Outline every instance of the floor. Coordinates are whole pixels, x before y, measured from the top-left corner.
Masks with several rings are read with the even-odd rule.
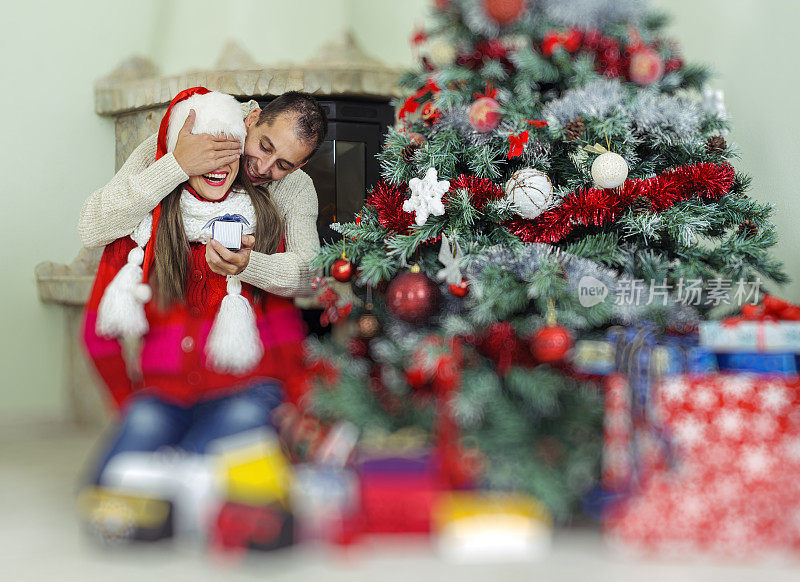
[[[199,582],[206,580],[316,581],[365,580],[420,582],[453,577],[460,582],[475,580],[572,580],[656,582],[678,580],[685,582],[769,580],[775,582],[800,580],[800,563],[753,566],[635,561],[616,556],[604,548],[597,528],[575,528],[557,532],[552,551],[541,562],[522,564],[455,566],[442,562],[425,540],[407,541],[381,540],[345,551],[316,548],[300,548],[272,554],[252,554],[243,560],[225,560],[176,543],[110,550],[93,545],[80,531],[74,509],[75,487],[86,460],[99,438],[99,430],[71,428],[58,423],[20,423],[0,427],[0,579],[11,582],[56,580],[65,582],[80,580]]]

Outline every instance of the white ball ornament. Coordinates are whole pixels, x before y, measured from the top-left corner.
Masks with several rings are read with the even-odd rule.
[[[629,169],[626,160],[620,155],[613,152],[605,152],[598,156],[594,161],[591,168],[591,173],[596,187],[604,189],[613,189],[623,184],[627,178]]]
[[[506,184],[505,189],[506,200],[510,201],[517,213],[525,219],[534,219],[553,205],[554,200],[552,183],[546,174],[533,168],[523,168],[514,173]]]

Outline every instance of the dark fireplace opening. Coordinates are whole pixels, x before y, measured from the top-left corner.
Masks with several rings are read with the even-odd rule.
[[[319,209],[317,228],[321,243],[342,240],[342,236],[329,227],[330,223],[352,221],[363,204],[367,188],[377,182],[380,176],[380,168],[376,156],[382,145],[385,134],[394,121],[394,108],[386,100],[319,98],[318,102],[325,110],[328,117],[328,130],[325,141],[303,169],[312,178],[317,193]],[[323,335],[329,331],[329,326],[322,327],[319,322],[321,310],[303,310],[303,316],[312,334]]]
[[[379,164],[375,156],[380,150],[386,131],[394,123],[394,108],[385,100],[347,99],[319,98],[318,102],[325,110],[328,117],[328,132],[325,140],[316,153],[303,169],[313,180],[318,197],[319,209],[317,225],[321,243],[338,240],[342,237],[329,228],[330,224],[337,221],[352,221],[363,203],[367,187],[378,181],[380,174]]]

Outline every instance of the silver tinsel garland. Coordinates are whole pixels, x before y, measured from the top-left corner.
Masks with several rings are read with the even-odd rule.
[[[623,293],[628,281],[613,270],[603,266],[592,260],[568,254],[551,245],[539,243],[530,243],[517,248],[510,248],[497,245],[489,247],[483,252],[472,257],[467,268],[468,277],[474,289],[475,296],[479,297],[482,291],[480,287],[481,272],[489,266],[507,268],[521,281],[526,282],[541,268],[557,259],[564,271],[567,292],[578,298],[582,280],[593,280],[609,289],[605,302],[612,304],[611,322],[627,325],[633,324],[647,317],[647,312],[653,310],[652,306],[646,304],[647,294],[643,293],[638,302],[622,302],[617,306],[615,299],[619,294]],[[692,327],[700,321],[700,316],[693,307],[676,302],[671,296],[664,307],[668,312],[666,319],[669,326],[679,328]],[[572,324],[580,322],[576,319]]]
[[[665,145],[673,145],[677,143],[687,143],[699,139],[703,113],[701,109],[697,104],[682,98],[642,90],[626,109],[636,129],[637,133],[643,136],[647,136],[648,140]]]
[[[626,96],[624,88],[618,80],[606,79],[599,79],[581,87],[566,91],[560,98],[550,101],[543,109],[543,117],[552,124],[553,120],[562,126],[579,116],[601,118],[605,117],[618,111],[624,106]]]
[[[542,110],[546,120],[563,125],[580,116],[584,118],[603,118],[615,115],[621,115],[628,118],[636,133],[659,145],[671,145],[688,143],[699,139],[701,127],[704,117],[708,115],[696,101],[676,96],[664,95],[641,88],[631,100],[622,82],[617,79],[599,79],[584,86],[566,91],[561,97],[550,102]]]
[[[540,10],[557,24],[566,27],[575,27],[583,29],[600,28],[616,22],[639,23],[649,8],[649,0],[536,0],[534,10]]]
[[[623,22],[635,24],[640,23],[649,8],[649,0],[529,0],[527,12],[521,16],[520,20],[527,18],[542,18],[551,21],[554,27],[575,27],[583,29],[602,28],[613,23]],[[451,0],[461,11],[464,23],[472,33],[486,37],[494,37],[500,33],[501,27],[487,15],[483,5],[483,0]]]

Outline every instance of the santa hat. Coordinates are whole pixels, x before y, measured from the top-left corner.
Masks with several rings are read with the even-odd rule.
[[[142,222],[130,236],[137,245],[128,254],[127,261],[104,291],[98,307],[96,331],[102,337],[142,336],[148,329],[143,305],[150,300],[152,293],[146,282],[155,256],[155,243],[161,208],[160,204]],[[172,100],[161,122],[158,135],[156,161],[175,149],[179,134],[192,108],[196,114],[192,134],[224,134],[239,141],[243,150],[246,131],[240,103],[232,96],[218,92],[212,92],[202,87],[195,87],[181,92]],[[208,344],[208,360],[217,370],[238,373],[245,372],[259,361],[263,350],[257,332],[254,313],[246,299],[240,295],[241,284],[237,277],[228,277],[227,294],[215,319]]]
[[[191,110],[195,111],[195,122],[192,129],[192,134],[225,134],[238,140],[241,144],[242,153],[246,134],[246,127],[243,120],[241,105],[233,96],[223,93],[209,90],[203,87],[193,87],[180,92],[173,98],[160,124],[157,140],[156,160],[174,151],[179,134]],[[155,237],[161,210],[161,203],[152,212],[152,244],[146,245],[143,264],[143,280],[146,281],[155,255]]]

